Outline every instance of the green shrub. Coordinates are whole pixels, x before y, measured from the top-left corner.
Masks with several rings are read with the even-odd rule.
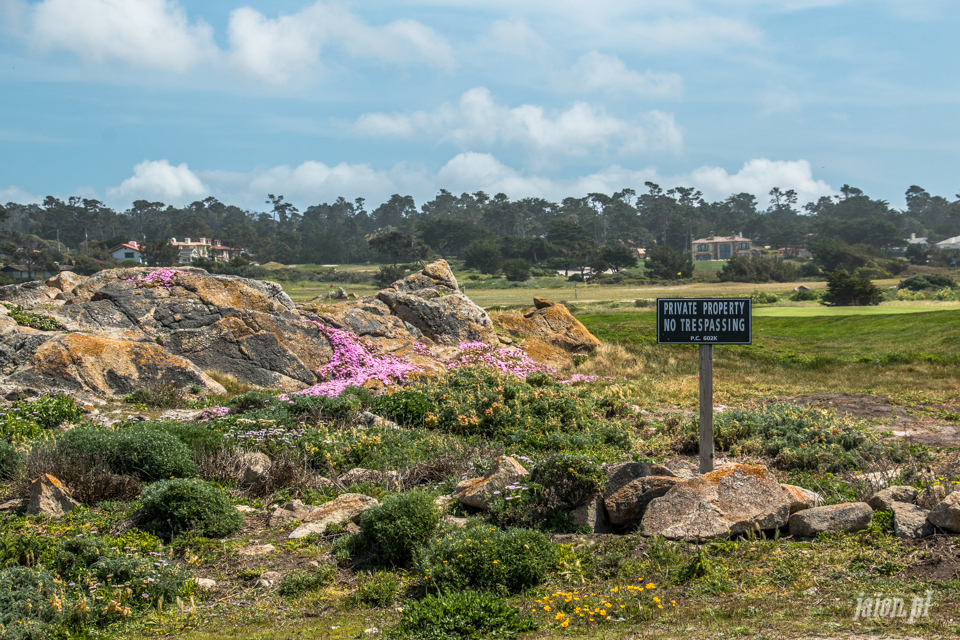
[[[183,408],[187,406],[186,395],[186,389],[174,381],[154,381],[124,397],[123,401],[129,404],[143,405],[148,407],[170,409]]]
[[[325,587],[333,583],[336,578],[337,569],[335,565],[325,564],[311,572],[295,572],[285,575],[279,586],[278,593],[282,596],[296,596]]]
[[[388,287],[398,280],[403,279],[406,275],[406,271],[402,266],[382,265],[378,271],[374,274],[373,279],[374,283],[379,287],[384,288]]]
[[[830,472],[864,468],[871,460],[885,459],[892,462],[902,461],[905,455],[904,447],[898,443],[885,443],[876,435],[851,423],[815,409],[806,409],[787,404],[775,404],[758,411],[735,410],[722,412],[715,417],[715,445],[717,450],[771,456],[776,467],[787,470],[811,470]],[[698,447],[699,427],[696,419],[685,423],[680,449],[692,452]]]
[[[141,528],[160,537],[167,539],[190,531],[198,536],[213,538],[226,537],[240,531],[244,520],[219,487],[194,479],[174,479],[159,481],[147,487],[141,497],[144,524]]]
[[[933,274],[916,274],[902,281],[898,285],[897,289],[908,289],[912,291],[921,291],[925,289],[940,289],[945,288],[954,289],[958,287],[957,283],[953,279],[948,276]]]
[[[24,326],[43,331],[53,331],[64,330],[67,328],[54,318],[44,315],[25,311],[22,306],[2,303],[9,311],[9,316],[19,325]]]
[[[403,390],[395,393],[381,395],[374,404],[373,409],[374,413],[405,426],[422,426],[427,415],[435,407],[425,395],[417,391],[409,390]]]
[[[381,505],[363,512],[359,525],[362,533],[366,539],[379,545],[380,551],[379,557],[387,563],[404,564],[413,559],[414,555],[434,534],[438,529],[442,520],[438,507],[434,504],[432,494],[423,491],[416,490],[397,494],[392,494],[386,497]]]
[[[0,480],[10,480],[17,476],[24,463],[24,457],[12,444],[0,439]]]
[[[822,292],[811,290],[799,290],[790,295],[789,299],[792,301],[815,301],[820,299]]]
[[[462,445],[455,436],[426,429],[395,429],[380,427],[356,428],[338,428],[334,425],[319,425],[308,430],[299,438],[297,446],[315,470],[325,472],[343,472],[356,467],[381,470],[395,470],[408,467],[422,461],[430,461],[459,451]]]
[[[21,640],[45,638],[64,620],[62,591],[57,587],[54,576],[45,571],[37,571],[24,567],[13,567],[0,572],[0,631],[4,638]]]
[[[227,402],[227,406],[231,409],[233,413],[244,413],[252,410],[265,408],[277,402],[277,398],[273,395],[267,392],[259,390],[253,390],[233,397]]]
[[[851,276],[845,270],[841,269],[832,272],[827,275],[827,291],[822,297],[822,304],[833,306],[860,306],[877,305],[883,300],[883,293],[868,279]]]
[[[519,282],[523,282],[530,278],[532,265],[527,259],[510,259],[503,262],[502,269],[508,281]]]
[[[482,640],[488,638],[516,638],[520,633],[537,630],[537,624],[532,618],[523,615],[519,609],[508,604],[499,596],[467,592],[463,593],[448,593],[438,596],[428,595],[424,600],[407,604],[397,625],[387,633],[387,637],[402,640]]]
[[[494,590],[502,587],[511,593],[517,593],[542,583],[555,566],[557,556],[555,547],[541,532],[522,528],[501,529],[479,523],[437,538],[431,539],[418,556],[416,567],[418,572],[430,586],[446,590],[458,591],[467,589]]]
[[[171,434],[183,443],[194,453],[210,453],[221,450],[226,445],[230,444],[230,440],[226,438],[220,433],[203,424],[186,422],[159,422],[155,423],[145,423],[145,428],[153,428]]]
[[[775,294],[768,292],[758,290],[754,290],[750,295],[752,301],[757,304],[771,304],[779,301],[779,297]]]
[[[776,257],[772,258],[756,255],[751,256],[733,256],[718,272],[719,281],[764,283],[769,281],[784,282],[795,280],[797,276],[797,268],[793,263],[785,262],[782,258]]]
[[[436,408],[428,414],[425,423],[430,428],[449,433],[481,437],[495,441],[511,451],[525,454],[567,451],[580,451],[597,462],[619,460],[630,447],[630,426],[619,418],[626,415],[625,403],[599,399],[586,387],[572,387],[568,385],[533,386],[515,377],[484,368],[464,367],[451,374],[442,382],[419,387]]]
[[[374,573],[360,574],[358,588],[352,598],[355,603],[367,606],[384,608],[393,604],[400,590],[401,582],[394,574],[384,571],[378,571]]]
[[[45,395],[34,399],[17,401],[14,406],[30,416],[42,429],[54,429],[64,422],[77,423],[81,421],[84,415],[82,410],[73,398],[63,393],[59,393],[53,396]]]
[[[189,447],[177,437],[152,425],[141,424],[116,431],[112,431],[89,427],[73,429],[62,436],[56,443],[57,452],[68,459],[92,458],[105,460],[112,472],[121,475],[132,475],[146,481],[153,481],[166,478],[192,476],[196,470]]]

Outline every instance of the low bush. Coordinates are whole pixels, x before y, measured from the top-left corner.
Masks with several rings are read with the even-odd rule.
[[[860,306],[877,305],[883,300],[883,293],[868,279],[851,276],[845,270],[841,269],[832,272],[827,275],[827,291],[822,297],[822,304],[833,306]]]
[[[461,591],[467,589],[492,590],[503,588],[513,594],[542,584],[556,564],[556,548],[541,532],[522,528],[498,529],[479,522],[428,542],[419,555],[416,564],[417,571],[429,586],[444,590]]]
[[[598,463],[619,459],[630,447],[630,427],[620,417],[627,415],[625,403],[596,398],[591,389],[567,385],[533,386],[515,377],[480,367],[464,367],[450,374],[443,384],[433,384],[419,388],[437,409],[427,414],[425,422],[428,428],[449,433],[482,437],[499,443],[510,450],[525,454],[567,451],[580,451]]]
[[[772,304],[779,301],[779,297],[775,294],[768,292],[758,290],[754,290],[750,295],[751,300],[756,304]]]
[[[792,301],[815,301],[820,299],[823,292],[811,290],[799,290],[790,295],[789,299]]]
[[[482,640],[488,638],[516,638],[521,633],[535,630],[539,627],[533,619],[522,614],[519,608],[507,604],[501,597],[490,594],[482,594],[468,591],[463,593],[448,593],[437,596],[429,595],[422,601],[407,604],[396,626],[388,632],[387,637],[402,640]]]
[[[321,589],[333,583],[336,578],[337,569],[335,565],[325,564],[310,572],[295,572],[285,575],[279,586],[278,593],[282,596],[298,596],[308,592]]]
[[[757,255],[751,256],[734,256],[724,265],[718,273],[719,281],[764,283],[769,281],[784,282],[795,280],[797,276],[797,269],[795,265],[778,257],[770,258]]]
[[[226,537],[239,531],[243,524],[243,517],[233,506],[221,489],[205,482],[193,479],[174,479],[159,481],[147,487],[142,496],[141,528],[162,538],[167,539],[189,532],[201,537],[216,538]]]
[[[93,505],[106,501],[131,499],[139,495],[142,489],[141,481],[135,476],[114,473],[103,454],[93,451],[85,453],[72,452],[68,457],[59,446],[60,442],[34,445],[26,459],[23,473],[16,478],[15,491],[20,494],[27,494],[31,480],[45,474],[50,474],[62,481],[68,488],[75,499],[84,504]]]
[[[158,422],[156,423],[146,423],[143,428],[153,428],[171,434],[188,447],[194,454],[215,452],[230,448],[231,442],[220,433],[203,424],[186,422]]]
[[[406,276],[406,271],[402,266],[382,265],[379,269],[373,276],[373,281],[378,287],[385,288]]]
[[[128,427],[116,432],[90,427],[73,429],[57,439],[56,448],[66,461],[84,459],[102,459],[114,474],[135,476],[147,482],[166,478],[191,476],[197,471],[189,448],[178,437],[148,424]]]
[[[63,394],[50,396],[42,396],[32,399],[16,401],[12,406],[0,409],[0,439],[15,444],[19,444],[48,438],[55,434],[53,430],[63,423],[77,423],[83,418],[83,411],[70,396]]]
[[[57,626],[62,632],[65,619],[62,591],[57,587],[54,576],[45,571],[36,571],[30,568],[15,566],[0,572],[0,633],[6,638],[13,640],[29,640],[47,637],[55,633]]]
[[[758,411],[732,410],[717,415],[714,424],[716,449],[734,454],[761,455],[773,458],[773,465],[783,470],[806,470],[828,472],[865,468],[869,462],[883,458],[893,463],[902,461],[908,452],[899,443],[885,443],[880,438],[850,422],[814,409],[806,409],[787,404],[775,404]],[[678,447],[681,451],[692,452],[697,451],[699,439],[699,426],[696,419],[684,424]]]
[[[10,480],[16,477],[23,466],[24,462],[24,456],[11,444],[4,440],[0,440],[0,480]]]
[[[40,314],[26,311],[21,305],[3,304],[9,310],[9,316],[19,325],[43,331],[51,331],[66,330],[65,326],[54,318]]]
[[[378,545],[380,550],[379,557],[385,562],[395,564],[404,564],[410,562],[416,553],[437,531],[442,521],[440,511],[434,503],[432,494],[424,491],[415,490],[397,494],[390,494],[383,501],[382,505],[368,510],[362,514],[359,526],[364,537],[369,541]]]
[[[921,291],[927,289],[936,289],[938,290],[943,288],[954,289],[958,287],[957,283],[949,276],[933,274],[916,274],[900,282],[897,287],[899,289],[908,289],[912,291]]]
[[[400,590],[401,582],[394,574],[384,571],[378,571],[373,573],[360,574],[357,591],[353,595],[352,599],[356,604],[373,607],[386,608],[394,603]]]
[[[157,380],[137,389],[132,393],[123,398],[124,402],[131,404],[142,405],[155,408],[170,409],[186,408],[187,404],[186,396],[187,390],[179,384],[173,381],[165,381]]]
[[[373,406],[374,413],[405,426],[422,426],[428,413],[435,408],[425,394],[412,390],[403,390],[394,393],[384,394],[377,398]]]
[[[378,427],[358,428],[338,428],[326,425],[319,425],[307,431],[299,438],[297,446],[313,468],[322,472],[340,473],[356,467],[381,470],[396,470],[414,466],[420,463],[441,459],[459,452],[463,445],[455,436],[426,429],[395,429]]]

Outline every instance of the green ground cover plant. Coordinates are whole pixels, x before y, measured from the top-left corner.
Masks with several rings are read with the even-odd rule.
[[[56,331],[63,330],[67,328],[54,318],[38,313],[26,311],[22,306],[4,303],[0,303],[8,309],[10,317],[19,325],[43,331]]]
[[[389,564],[405,564],[410,562],[419,549],[423,547],[440,527],[442,520],[440,511],[434,503],[434,494],[424,491],[415,490],[397,494],[388,495],[380,506],[365,511],[360,520],[361,535],[379,548],[378,558]]]
[[[509,604],[501,597],[491,594],[468,591],[460,593],[448,593],[437,596],[429,595],[420,602],[414,602],[405,608],[397,625],[389,632],[388,637],[399,640],[481,640],[488,638],[517,638],[520,633],[537,630],[538,624],[530,617],[525,615],[516,607]]]

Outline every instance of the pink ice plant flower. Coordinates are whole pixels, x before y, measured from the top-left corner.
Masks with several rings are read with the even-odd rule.
[[[320,383],[296,393],[307,395],[337,397],[349,386],[361,386],[368,382],[373,381],[388,385],[404,382],[410,374],[420,372],[420,368],[405,358],[383,353],[374,345],[364,342],[355,334],[324,325],[315,321],[306,321],[312,323],[329,340],[333,353],[330,362],[317,371]],[[288,399],[282,395],[280,399]]]
[[[548,365],[535,361],[522,351],[497,349],[483,342],[474,341],[460,344],[457,348],[463,353],[448,364],[449,369],[457,369],[468,366],[475,366],[495,369],[505,374],[523,378],[532,373],[542,373],[554,376],[558,373],[557,369]]]
[[[155,270],[144,276],[137,276],[126,280],[126,282],[135,282],[138,289],[148,284],[153,284],[170,289],[173,285],[172,279],[176,274],[183,273],[183,271],[165,268]]]

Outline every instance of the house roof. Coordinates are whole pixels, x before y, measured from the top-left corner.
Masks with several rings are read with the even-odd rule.
[[[24,265],[16,265],[13,264],[2,267],[3,270],[13,270],[23,272],[29,272],[30,270]]]
[[[705,238],[697,239],[692,242],[696,243],[723,242],[752,242],[751,239],[736,235],[732,236],[712,236]]]
[[[956,236],[954,237],[948,238],[940,242],[936,243],[940,247],[951,245],[960,245],[960,236]]]
[[[130,249],[136,251],[141,251],[140,247],[131,245],[126,243],[113,247],[109,250],[111,253],[118,250],[123,248]]]

